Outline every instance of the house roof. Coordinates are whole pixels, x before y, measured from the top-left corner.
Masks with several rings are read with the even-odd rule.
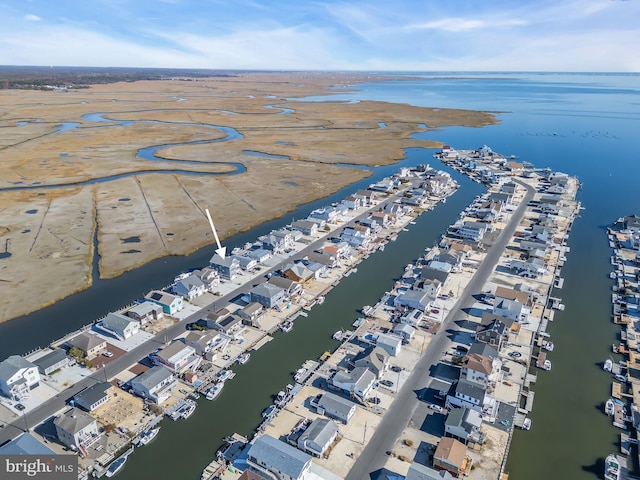
[[[75,401],[81,401],[88,405],[92,405],[102,399],[107,395],[107,391],[113,386],[107,382],[101,382],[86,388],[74,396]]]
[[[496,289],[495,294],[496,298],[500,298],[512,300],[516,300],[521,303],[525,304],[529,303],[529,296],[528,292],[514,290],[514,289],[498,286]]]
[[[5,444],[0,447],[0,455],[55,455],[54,451],[50,449],[39,441],[30,433],[24,433],[17,438]]]
[[[124,331],[131,323],[139,324],[138,321],[126,316],[116,313],[111,312],[101,321],[101,325],[111,330],[119,330]]]
[[[296,479],[300,478],[307,469],[311,461],[311,456],[269,435],[262,435],[256,439],[250,448],[248,454],[250,458],[254,458],[260,463],[264,463],[268,469],[281,472],[285,475],[291,478]]]
[[[490,358],[477,354],[469,354],[464,357],[463,364],[467,369],[483,373],[486,375],[490,375],[493,372],[492,361]]]
[[[297,277],[302,279],[306,279],[310,278],[314,273],[302,263],[299,262],[289,266],[285,271],[289,271]]]
[[[400,332],[411,336],[415,333],[416,329],[410,325],[405,323],[401,323],[395,325],[392,331],[395,333]]]
[[[338,431],[338,427],[336,423],[331,420],[324,418],[316,418],[298,439],[298,444],[302,444],[305,442],[309,442],[314,443],[320,446],[326,445]]]
[[[477,342],[472,344],[470,348],[468,354],[472,354],[476,353],[487,357],[492,359],[498,358],[498,352],[494,348],[487,344],[482,342]]]
[[[158,290],[152,290],[144,297],[154,301],[160,304],[165,305],[171,305],[178,297],[167,292],[162,291]]]
[[[88,332],[84,332],[74,337],[67,342],[69,345],[74,346],[85,352],[87,352],[101,345],[105,345],[106,341],[102,338],[92,333]]]
[[[449,273],[429,267],[423,267],[420,275],[422,279],[427,280],[431,280],[436,279],[443,283],[447,280]]]
[[[354,365],[359,366],[363,366],[368,363],[372,364],[380,373],[384,368],[389,359],[389,355],[386,350],[378,346],[370,346],[358,354],[354,359]]]
[[[54,424],[61,429],[73,435],[81,431],[91,424],[96,422],[95,419],[88,414],[79,409],[74,407],[55,419]]]
[[[511,328],[514,322],[514,320],[510,318],[502,316],[486,311],[482,313],[481,321],[481,325],[487,326],[492,324],[497,321],[505,325],[506,328]]]
[[[193,288],[200,288],[204,287],[204,283],[202,281],[199,277],[192,273],[187,277],[176,282],[176,286],[179,285],[183,286],[187,291],[191,290]]]
[[[410,467],[404,480],[449,480],[454,478],[448,471],[444,470],[436,470],[421,464],[413,462]]]
[[[262,248],[259,248],[257,249],[250,250],[247,254],[247,256],[256,260],[271,256],[271,252],[267,250]]]
[[[165,360],[169,361],[170,358],[186,349],[188,349],[192,351],[193,354],[193,347],[188,346],[183,343],[178,341],[174,341],[169,345],[158,352],[156,356]]]
[[[56,349],[33,361],[33,364],[37,365],[40,369],[45,370],[55,365],[65,359],[66,359],[67,355],[65,351],[61,349]]]
[[[460,379],[456,387],[456,393],[462,395],[476,399],[482,404],[484,400],[486,391],[485,388],[481,387],[477,384],[469,381],[465,379]]]
[[[261,311],[263,308],[262,304],[261,304],[257,302],[251,302],[242,309],[243,312],[249,315],[252,315]]]
[[[278,276],[272,276],[267,283],[281,288],[285,290],[292,290],[296,286],[300,284],[293,280]]]
[[[266,478],[251,470],[247,469],[246,469],[238,479],[239,480],[267,480]]]
[[[323,392],[321,396],[318,401],[318,405],[321,407],[338,413],[342,416],[346,418],[349,414],[356,404],[349,400],[329,392]]]
[[[134,306],[134,307],[130,308],[128,312],[132,312],[140,316],[144,316],[154,311],[161,310],[162,307],[156,303],[149,301],[145,301],[141,303]]]
[[[228,268],[234,266],[238,267],[239,263],[237,259],[231,256],[227,256],[223,259],[221,256],[216,253],[211,258],[209,261],[210,265],[220,266]]]
[[[135,382],[148,389],[149,389],[159,384],[173,375],[172,372],[163,366],[158,365],[153,367],[140,375],[134,379]]]
[[[427,306],[434,299],[426,293],[422,291],[418,290],[408,290],[400,295],[399,300],[406,302],[409,301],[414,301],[419,302],[422,306]]]
[[[36,366],[33,363],[18,355],[14,355],[9,357],[0,363],[0,378],[6,380],[10,378],[22,369]]]
[[[250,290],[250,294],[253,294],[268,298],[273,298],[277,296],[282,294],[284,290],[283,288],[272,283],[264,282],[254,287]]]
[[[463,466],[466,454],[466,446],[455,438],[445,437],[440,440],[440,442],[434,454],[434,458],[441,459],[447,463],[456,467],[459,469]]]

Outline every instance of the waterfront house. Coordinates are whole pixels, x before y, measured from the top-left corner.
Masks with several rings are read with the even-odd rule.
[[[369,189],[378,192],[390,192],[393,188],[395,186],[393,181],[392,180],[384,179],[377,183],[369,186]]]
[[[231,314],[230,310],[223,308],[217,311],[208,313],[206,317],[201,319],[205,323],[208,329],[217,329],[216,325],[218,322]]]
[[[336,255],[340,259],[345,259],[350,257],[351,255],[350,251],[350,247],[348,243],[342,241],[328,245],[323,246],[321,250],[323,253],[327,253],[332,255]]]
[[[194,371],[200,365],[202,358],[197,355],[194,348],[180,341],[175,341],[151,356],[155,365],[163,366],[175,374],[180,374],[189,370]]]
[[[113,387],[109,382],[100,382],[84,389],[75,395],[74,395],[73,400],[76,406],[80,407],[89,412],[91,412],[107,402],[110,397],[110,393]]]
[[[467,447],[462,443],[454,438],[444,437],[440,441],[434,453],[433,460],[433,465],[435,469],[448,471],[455,477],[466,475],[470,472],[472,462],[470,458],[466,456],[467,451]]]
[[[429,309],[435,300],[435,298],[420,290],[408,290],[397,296],[394,300],[394,307],[406,307],[424,312]]]
[[[459,224],[456,231],[457,235],[463,238],[468,238],[476,242],[480,242],[484,236],[488,229],[487,224],[481,222],[473,221],[465,221]]]
[[[494,315],[505,317],[515,321],[527,321],[530,309],[526,305],[516,300],[512,300],[504,298],[497,299],[496,297],[492,311]]]
[[[546,273],[546,264],[542,258],[529,258],[528,260],[524,261],[517,259],[511,259],[509,265],[512,271],[516,274],[526,278],[536,278]]]
[[[192,330],[185,337],[181,337],[180,340],[186,345],[194,349],[196,353],[203,356],[209,354],[218,342],[219,334],[210,331]]]
[[[456,438],[465,444],[482,444],[487,435],[481,432],[482,422],[482,416],[478,411],[465,407],[453,407],[449,412],[445,424],[445,436]]]
[[[227,256],[226,255],[224,259],[216,253],[211,258],[209,261],[209,264],[211,268],[217,271],[221,278],[228,280],[233,280],[240,272],[240,265],[238,259],[232,256]]]
[[[324,221],[330,224],[334,224],[338,222],[339,214],[338,210],[333,207],[323,207],[325,208],[316,209],[310,213],[309,217],[319,219]]]
[[[32,361],[38,368],[39,373],[42,375],[50,375],[59,370],[68,366],[68,358],[66,352],[62,349],[54,349]]]
[[[449,263],[436,260],[433,259],[428,262],[428,267],[433,268],[431,269],[439,270],[444,272],[449,273],[453,271],[453,265]]]
[[[486,390],[483,386],[465,379],[460,379],[457,383],[453,395],[449,394],[448,393],[446,402],[448,406],[467,407],[482,413],[486,396]]]
[[[493,371],[493,362],[499,362],[498,358],[492,361],[489,357],[485,357],[477,354],[467,354],[463,359],[462,367],[460,373],[460,378],[465,379],[471,382],[476,383],[484,387],[488,385],[490,377]]]
[[[350,195],[341,200],[341,205],[345,206],[347,209],[352,210],[356,210],[362,207],[362,198],[354,195]]]
[[[530,312],[530,308],[532,305],[532,293],[528,291],[515,289],[499,286],[495,290],[495,299],[503,299],[516,300],[523,304]]]
[[[528,252],[534,250],[541,250],[546,252],[548,246],[548,242],[534,238],[530,239],[525,239],[521,240],[518,246],[522,251]]]
[[[220,276],[218,272],[214,269],[208,266],[201,269],[193,270],[193,274],[197,276],[205,285],[205,289],[210,292],[212,289],[220,284]]]
[[[106,351],[107,345],[106,340],[91,332],[83,332],[72,338],[66,342],[70,347],[74,347],[80,351],[85,358],[91,359]]]
[[[312,464],[312,456],[296,448],[269,435],[264,434],[256,438],[250,446],[247,453],[247,465],[252,469],[270,479],[277,480],[301,480],[307,477]]]
[[[30,391],[39,386],[40,380],[40,374],[36,365],[19,355],[13,355],[0,362],[0,393],[12,400],[19,401],[30,397]]]
[[[383,228],[387,228],[391,226],[394,222],[392,222],[392,217],[390,214],[383,212],[374,212],[371,214],[371,218],[375,221]]]
[[[131,386],[133,393],[142,398],[147,399],[159,405],[171,397],[171,390],[176,387],[178,383],[172,372],[164,366],[157,365],[131,380]]]
[[[357,248],[362,247],[367,247],[370,242],[371,238],[371,233],[369,227],[359,228],[356,226],[354,227],[348,227],[344,229],[340,237],[342,241],[346,242],[347,244]]]
[[[274,275],[267,282],[268,284],[276,286],[283,289],[285,293],[285,298],[290,298],[303,292],[303,288],[301,284],[293,280],[278,276]]]
[[[352,362],[354,367],[364,367],[374,373],[376,378],[380,379],[387,370],[389,365],[389,352],[380,346],[369,346],[355,356]]]
[[[431,297],[435,298],[441,293],[442,283],[439,279],[425,279],[419,278],[415,283],[413,287],[414,290],[422,291]]]
[[[311,399],[310,405],[316,409],[317,413],[338,420],[346,425],[356,412],[356,404],[349,400],[329,392],[324,392]]]
[[[303,263],[299,261],[293,264],[289,264],[284,267],[282,271],[282,275],[286,278],[294,281],[304,285],[305,283],[314,278],[314,272],[310,269]]]
[[[76,408],[72,408],[53,420],[58,439],[66,446],[73,449],[78,449],[86,456],[86,449],[95,443],[100,437],[98,426],[96,420],[88,414]]]
[[[449,250],[447,251],[442,251],[437,254],[433,257],[433,260],[451,265],[451,271],[461,271],[462,267],[462,263],[466,255],[462,252],[457,250]]]
[[[301,450],[317,457],[322,457],[333,443],[338,435],[338,425],[330,419],[322,418],[316,418],[304,431],[297,440],[297,447]]]
[[[148,301],[144,301],[130,308],[126,313],[130,317],[140,322],[142,326],[149,322],[155,320],[162,318],[164,314],[162,306],[154,302]]]
[[[11,455],[56,455],[56,452],[55,452],[43,444],[30,433],[24,433],[16,438],[0,446],[0,456]]]
[[[404,341],[409,341],[414,337],[416,330],[413,326],[405,323],[399,323],[401,324],[396,324],[393,328],[391,332],[394,336],[400,337]]]
[[[514,182],[510,181],[509,182],[502,184],[499,189],[500,193],[505,193],[513,195],[516,191],[517,190],[517,186]]]
[[[292,223],[292,228],[299,231],[305,235],[315,235],[318,231],[318,223],[307,220],[297,220]]]
[[[485,343],[497,349],[498,351],[502,349],[503,344],[509,340],[510,333],[514,320],[510,318],[505,317],[487,312],[483,312],[482,317],[481,324],[477,326],[475,334],[475,339],[479,342]]]
[[[330,379],[330,385],[334,388],[342,391],[363,401],[375,384],[376,378],[375,374],[365,367],[357,367],[350,371],[338,370]]]
[[[260,264],[264,264],[272,255],[270,251],[266,249],[262,248],[255,248],[248,251],[246,255],[250,258],[254,259],[254,260]]]
[[[416,462],[413,462],[409,468],[404,480],[451,480],[453,477],[448,471],[444,470],[436,470],[429,467]]]
[[[170,294],[170,293],[159,290],[151,290],[145,297],[146,299],[155,303],[161,306],[163,310],[163,313],[170,315],[174,315],[183,308],[183,301],[182,297]]]
[[[173,293],[189,300],[193,300],[206,292],[207,288],[202,280],[196,275],[192,273],[186,277],[177,281],[172,288]]]
[[[353,195],[362,199],[362,205],[365,206],[369,206],[373,205],[374,201],[376,198],[376,194],[374,191],[370,190],[364,190],[360,189]]]
[[[435,269],[430,267],[422,267],[420,274],[420,278],[425,281],[430,280],[437,280],[440,282],[440,286],[444,286],[449,275],[449,273],[444,271]]]
[[[244,324],[257,328],[260,328],[259,318],[263,315],[265,311],[264,307],[261,303],[257,302],[252,302],[235,312],[242,318]]]
[[[357,221],[357,225],[368,228],[372,234],[378,234],[382,229],[382,225],[375,219],[371,215],[367,218],[361,219]]]
[[[238,480],[270,480],[265,476],[263,476],[263,475],[248,469],[246,469],[238,478]]]
[[[418,309],[412,309],[400,318],[400,323],[409,325],[413,326],[418,325],[421,320],[423,316],[423,312]]]
[[[262,305],[266,308],[275,308],[281,305],[285,298],[285,290],[282,288],[269,282],[264,282],[254,287],[249,291],[251,302],[256,302]]]
[[[253,258],[246,255],[236,255],[232,256],[237,260],[241,269],[245,271],[250,271],[254,269],[258,266],[258,261]]]
[[[402,347],[403,339],[400,337],[392,334],[382,333],[378,333],[372,335],[375,345],[383,349],[390,355],[396,357],[400,352]]]
[[[214,324],[214,328],[221,333],[234,338],[240,338],[241,334],[245,329],[242,317],[238,315],[234,314],[229,315],[220,319]]]
[[[120,314],[112,312],[96,324],[97,328],[109,334],[119,340],[124,341],[132,337],[140,331],[140,322],[130,317]]]
[[[320,252],[315,251],[309,253],[307,259],[308,257],[309,262],[318,263],[328,268],[333,268],[340,265],[337,255],[334,255],[320,251]]]
[[[499,357],[498,351],[487,343],[481,342],[474,342],[469,349],[468,354],[477,354],[488,357],[492,360]]]

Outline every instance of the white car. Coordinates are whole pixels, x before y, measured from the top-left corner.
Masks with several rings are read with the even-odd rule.
[[[108,357],[112,357],[114,353],[107,351],[103,353],[103,356]]]
[[[444,408],[440,406],[435,404],[430,403],[426,405],[428,406],[427,407],[433,410],[438,413],[442,413],[446,410]]]

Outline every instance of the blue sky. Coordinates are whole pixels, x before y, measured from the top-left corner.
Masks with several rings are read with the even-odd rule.
[[[0,65],[60,65],[289,70],[385,70],[392,71],[475,70],[587,71],[640,71],[640,1],[636,0],[383,0],[35,0],[0,0]]]

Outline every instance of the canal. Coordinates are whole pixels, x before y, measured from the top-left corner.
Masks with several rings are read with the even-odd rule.
[[[120,480],[147,478],[167,478],[196,479],[208,462],[212,460],[224,437],[235,432],[249,436],[261,422],[261,413],[273,400],[277,392],[292,381],[292,374],[306,359],[316,359],[325,351],[335,349],[339,344],[330,337],[336,329],[349,327],[358,316],[361,306],[374,304],[403,272],[404,265],[414,260],[437,241],[442,233],[458,216],[474,197],[484,191],[484,187],[476,184],[455,172],[451,173],[461,187],[447,202],[422,215],[410,229],[388,244],[383,252],[378,252],[358,265],[358,271],[346,278],[327,295],[324,303],[313,308],[306,319],[300,316],[290,334],[278,333],[273,340],[252,354],[250,361],[245,365],[234,367],[237,376],[227,383],[221,395],[213,402],[201,399],[197,410],[189,420],[176,422],[164,421],[161,433],[152,444],[136,450],[119,476]],[[412,152],[423,157],[423,162],[432,162],[427,150]],[[157,461],[164,458],[172,460]]]

